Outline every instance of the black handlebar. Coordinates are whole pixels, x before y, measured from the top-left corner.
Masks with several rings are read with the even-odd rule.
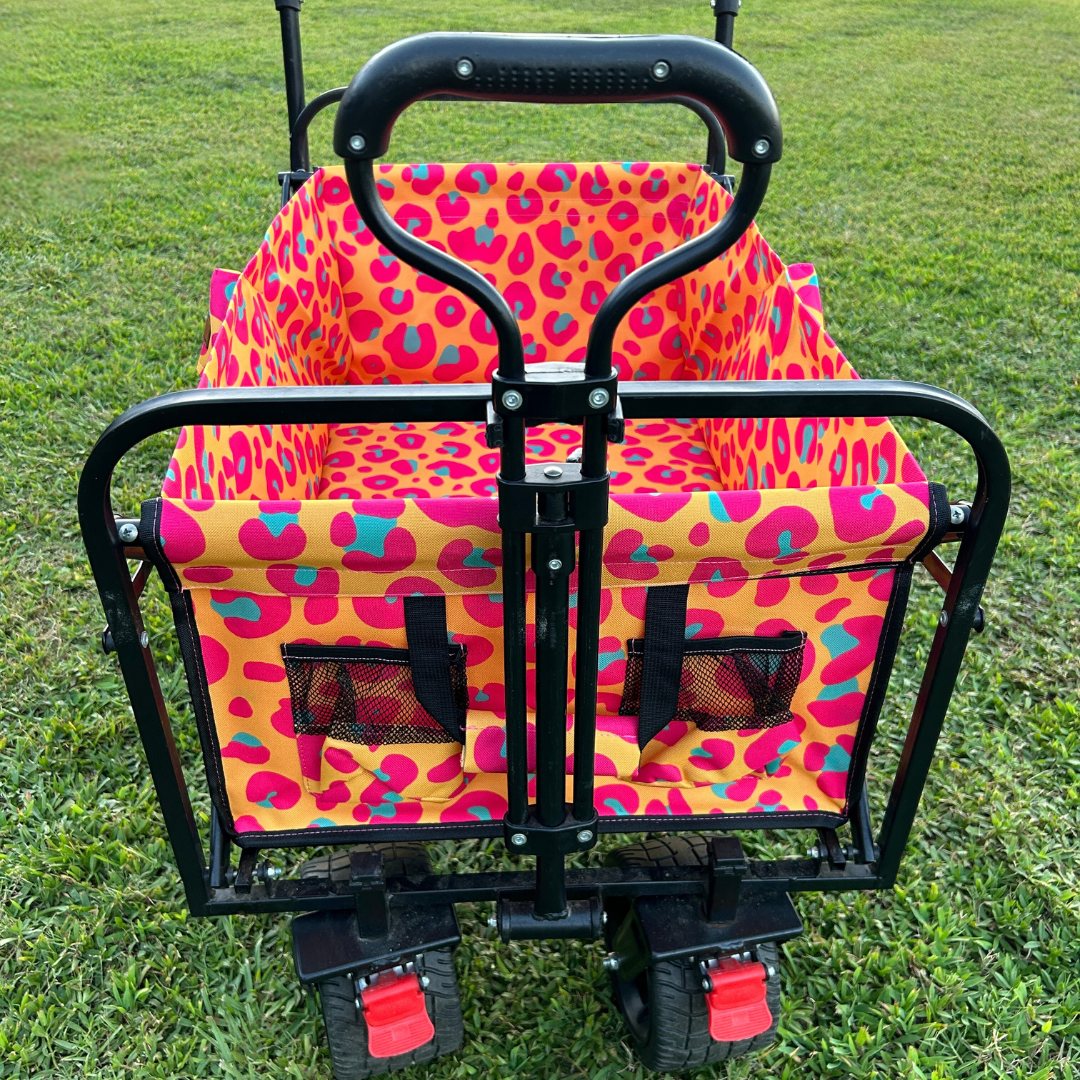
[[[765,80],[746,60],[718,43],[691,36],[602,36],[429,33],[397,41],[372,57],[351,82],[338,109],[334,135],[334,151],[348,162],[376,158],[386,153],[395,120],[410,103],[445,94],[467,99],[552,103],[648,102],[680,95],[701,102],[713,112],[723,128],[731,157],[743,163],[768,164],[781,159],[783,135],[776,106]]]

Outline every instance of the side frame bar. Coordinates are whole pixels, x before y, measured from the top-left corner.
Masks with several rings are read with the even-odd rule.
[[[491,395],[490,384],[462,385],[209,389],[171,393],[132,407],[111,424],[91,451],[80,477],[78,506],[81,529],[192,915],[220,914],[235,910],[311,910],[301,891],[286,899],[286,881],[274,884],[282,899],[272,900],[258,885],[243,903],[221,888],[210,890],[203,847],[149,645],[143,643],[143,622],[111,503],[111,481],[116,466],[128,451],[151,435],[186,425],[235,425],[337,423],[483,421]],[[1006,452],[987,422],[969,403],[947,391],[920,384],[885,380],[856,380],[839,382],[627,383],[618,388],[624,414],[629,419],[692,415],[700,418],[905,416],[925,419],[953,430],[968,442],[978,465],[976,490],[879,834],[880,854],[872,873],[845,875],[841,888],[889,888],[895,880],[1008,509],[1012,477]],[[819,874],[808,877],[780,870],[787,864],[753,863],[755,875],[786,891],[830,887]]]

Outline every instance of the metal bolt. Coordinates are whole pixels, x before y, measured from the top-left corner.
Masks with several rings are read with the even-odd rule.
[[[523,397],[518,391],[510,390],[504,393],[501,400],[504,407],[509,410],[513,411],[519,409],[523,403]]]
[[[562,560],[555,558],[549,561],[547,565],[549,570],[556,572],[562,568]]]
[[[456,74],[463,79],[468,79],[474,74],[474,65],[470,58],[464,57],[459,59],[455,66]]]
[[[762,138],[756,141],[753,145],[753,153],[758,157],[765,157],[770,151],[771,145],[768,139]]]
[[[939,616],[939,625],[943,627],[947,626],[949,621],[949,616],[948,611],[942,610]]]
[[[493,914],[487,918],[487,924],[490,928],[494,929],[498,929],[498,920],[497,915]]]
[[[419,980],[421,987],[425,989],[430,985],[430,978],[425,975],[422,975]]]
[[[608,912],[605,909],[601,914],[601,923],[606,926],[609,920]]]
[[[511,834],[511,843],[517,846],[524,846],[527,842],[527,838],[525,834],[519,833]]]
[[[706,993],[710,993],[713,989],[711,980],[708,976],[704,976],[701,981],[702,988]]]
[[[269,879],[276,879],[282,877],[284,872],[283,868],[275,866],[267,866],[265,872],[266,877]]]
[[[125,543],[135,543],[138,539],[138,527],[132,523],[125,523],[120,526],[118,530],[119,538]]]
[[[144,649],[148,647],[149,641],[148,633],[144,630],[140,635],[140,644]]]
[[[661,81],[668,77],[671,69],[669,63],[663,60],[659,60],[653,65],[652,74],[656,80]]]
[[[588,399],[591,406],[596,409],[601,409],[609,403],[610,399],[610,395],[608,391],[602,388],[597,388],[591,392]]]
[[[614,972],[617,971],[620,965],[620,961],[617,955],[611,954],[603,959],[603,966],[606,970]]]
[[[578,842],[583,844],[591,842],[593,838],[593,831],[585,829],[578,832],[577,837]]]
[[[822,853],[820,848],[817,844],[807,849],[807,857],[813,859],[817,859],[822,857]]]
[[[351,136],[348,142],[348,145],[351,150],[358,153],[363,151],[366,146],[366,140],[361,134],[356,134]]]
[[[963,525],[965,518],[965,512],[964,507],[957,505],[952,505],[950,511],[950,520],[952,525]]]
[[[554,465],[550,465],[544,469],[544,476],[553,479],[561,477],[563,474],[563,470],[560,466]]]

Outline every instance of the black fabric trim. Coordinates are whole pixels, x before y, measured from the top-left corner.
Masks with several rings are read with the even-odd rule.
[[[465,744],[464,730],[466,713],[455,704],[452,688],[445,596],[441,595],[404,596],[404,618],[411,675],[416,698],[433,719],[457,742]]]
[[[165,555],[160,537],[160,525],[163,499],[145,500],[141,507],[140,542],[161,577],[169,598],[196,722],[210,795],[227,832],[235,836],[235,825],[228,802],[226,785],[221,762],[221,748],[217,736],[199,636],[190,593],[183,589],[181,581]]]
[[[921,561],[939,544],[951,525],[951,508],[945,486],[939,483],[929,482],[929,503],[928,507],[929,521],[927,533],[906,562],[913,564]]]
[[[642,748],[672,721],[677,709],[685,644],[686,616],[689,584],[652,587],[647,589],[638,731],[638,746]]]
[[[842,823],[847,821],[854,803],[861,793],[864,783],[869,750],[873,742],[880,713],[889,685],[905,616],[914,566],[906,563],[896,568],[893,590],[885,613],[884,622],[861,716],[856,730],[846,788]]]

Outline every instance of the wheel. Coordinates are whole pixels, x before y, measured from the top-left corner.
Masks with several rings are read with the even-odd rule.
[[[366,852],[382,851],[384,872],[387,877],[405,875],[423,875],[431,873],[431,864],[423,842],[404,842],[364,843],[347,850],[339,850],[307,860],[301,864],[300,877],[307,879],[328,877],[336,881],[345,881],[349,879],[351,851]]]
[[[637,1055],[647,1068],[660,1072],[676,1072],[728,1060],[766,1047],[775,1039],[780,1008],[780,981],[778,973],[767,980],[766,1000],[774,1021],[769,1029],[753,1038],[736,1042],[717,1042],[710,1037],[708,1008],[698,963],[687,960],[656,963],[633,980],[623,980],[614,972],[612,978],[614,998],[626,1021]],[[624,867],[708,865],[708,838],[692,835],[655,838],[613,852],[607,860],[611,864]],[[629,902],[623,901],[607,906],[609,943],[629,910]],[[756,946],[754,957],[766,967],[778,972],[778,948],[773,942]]]
[[[355,1007],[355,990],[352,980],[346,976],[325,981],[319,985],[322,1009],[335,1080],[355,1080],[382,1075],[426,1062],[459,1049],[463,1043],[464,1027],[457,981],[451,949],[439,949],[420,954],[416,962],[417,973],[426,976],[429,982],[425,990],[427,1010],[435,1029],[433,1040],[409,1053],[387,1058],[372,1058],[368,1051],[368,1034],[363,1012]]]
[[[409,1053],[389,1058],[372,1058],[368,1051],[368,1033],[362,1010],[355,1007],[356,992],[352,979],[345,975],[319,983],[320,999],[335,1080],[362,1080],[426,1062],[459,1049],[463,1043],[464,1027],[458,986],[451,949],[438,949],[418,955],[415,962],[417,973],[429,980],[425,990],[426,1007],[435,1029],[433,1040]],[[431,872],[430,861],[423,844],[418,842],[389,842],[358,845],[351,850],[382,851],[386,876],[423,875]],[[349,873],[349,853],[346,849],[307,860],[301,867],[301,877],[347,880]]]

